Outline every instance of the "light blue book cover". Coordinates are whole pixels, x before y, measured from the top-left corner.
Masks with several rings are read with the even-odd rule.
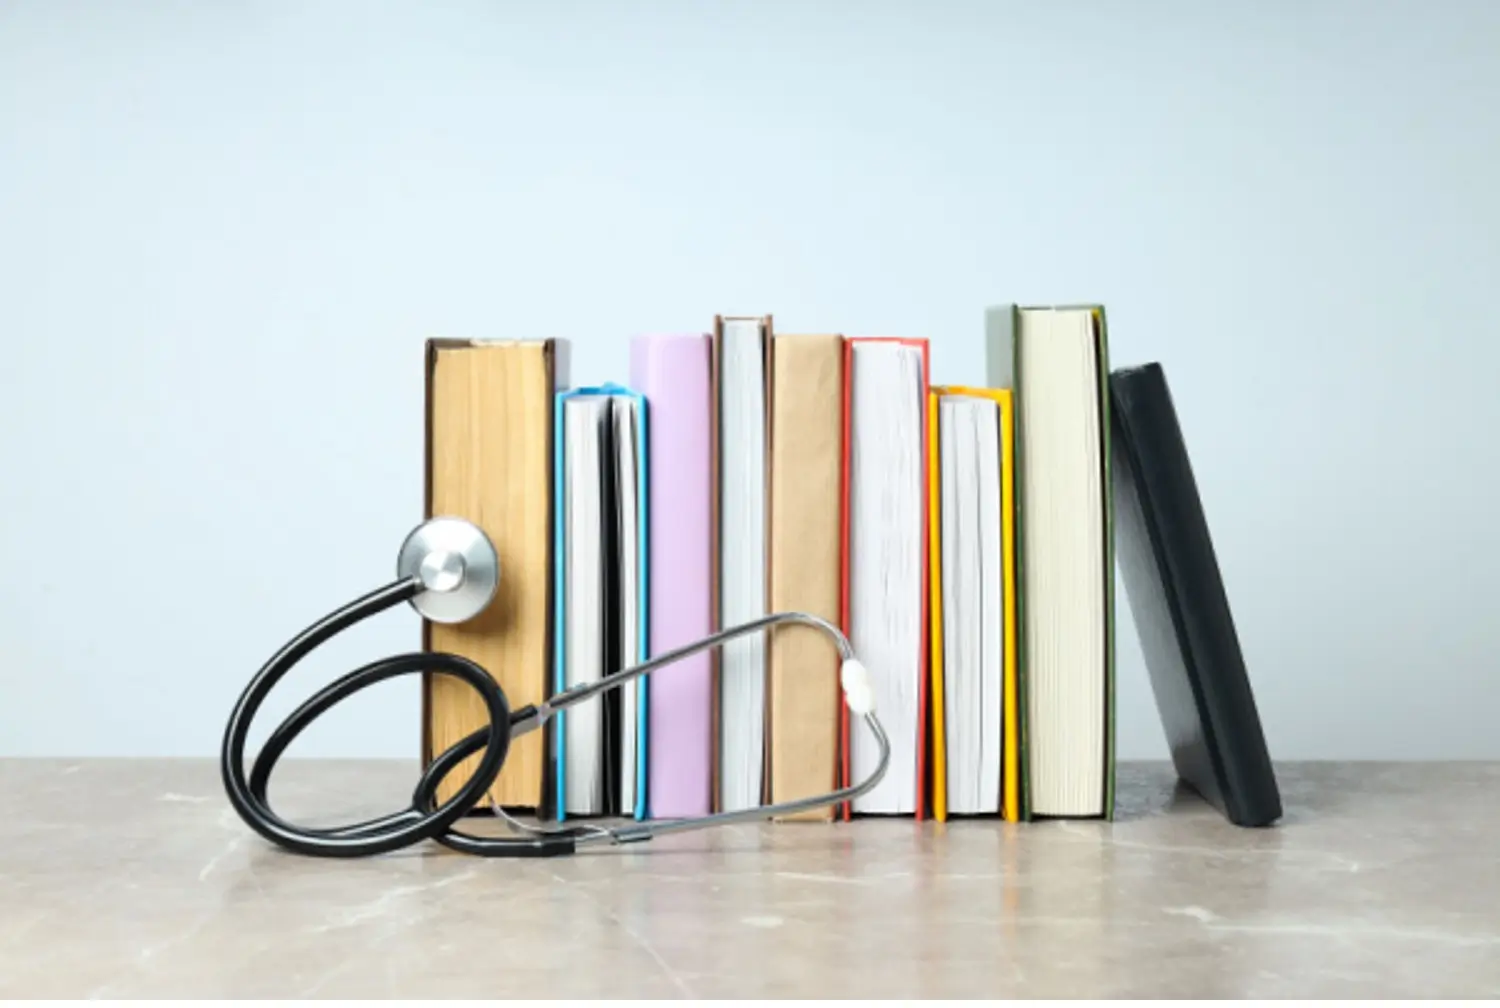
[[[556,394],[554,409],[554,541],[555,587],[554,610],[555,645],[554,690],[559,693],[567,687],[567,623],[566,442],[565,403],[578,396],[602,396],[628,398],[635,403],[636,515],[636,592],[638,600],[636,616],[636,653],[626,657],[630,665],[646,661],[649,655],[649,565],[648,530],[649,526],[648,457],[648,404],[645,396],[613,382],[602,385],[572,388]],[[635,794],[631,815],[638,821],[647,816],[648,714],[649,676],[637,677]],[[559,712],[554,718],[554,755],[557,820],[567,819],[566,786],[566,712]],[[600,703],[602,696],[586,702]]]

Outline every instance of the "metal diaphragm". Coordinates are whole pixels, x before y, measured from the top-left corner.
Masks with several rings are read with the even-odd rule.
[[[492,601],[498,587],[500,572],[498,555],[491,541],[478,526],[462,518],[450,516],[440,516],[428,520],[413,530],[403,543],[398,555],[397,570],[400,578],[418,577],[424,588],[409,601],[417,612],[432,622],[452,624],[464,622],[480,614]]]

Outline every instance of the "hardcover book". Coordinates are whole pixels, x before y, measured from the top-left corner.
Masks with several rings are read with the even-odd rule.
[[[1110,378],[1114,424],[1113,473],[1121,574],[1174,764],[1179,777],[1238,826],[1267,826],[1282,816],[1280,796],[1202,503],[1164,371],[1158,363],[1114,371]]]

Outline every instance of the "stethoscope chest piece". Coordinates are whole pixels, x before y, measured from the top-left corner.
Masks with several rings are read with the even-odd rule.
[[[464,519],[444,516],[431,519],[414,529],[402,544],[397,561],[398,578],[418,578],[423,587],[409,602],[424,619],[439,623],[462,623],[480,614],[489,604],[497,591],[500,573],[498,555],[491,541],[479,527]]]

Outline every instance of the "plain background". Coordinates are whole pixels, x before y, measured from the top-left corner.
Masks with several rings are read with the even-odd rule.
[[[1113,363],[1164,362],[1183,418],[1273,754],[1279,758],[1500,758],[1497,591],[1495,282],[1500,275],[1500,4],[1469,2],[781,2],[114,3],[35,0],[0,4],[0,728],[1,755],[211,755],[242,684],[285,638],[337,604],[390,579],[396,546],[421,513],[422,340],[430,335],[571,338],[576,381],[624,377],[632,332],[705,329],[715,312],[774,312],[781,330],[929,336],[938,381],[982,379],[983,308],[996,302],[1103,301],[1110,312]],[[296,754],[416,756],[416,682],[400,680],[349,703],[308,734]],[[404,609],[360,628],[307,662],[269,705],[272,717],[351,664],[418,645],[417,619]],[[1120,600],[1120,755],[1166,755],[1124,599]]]

